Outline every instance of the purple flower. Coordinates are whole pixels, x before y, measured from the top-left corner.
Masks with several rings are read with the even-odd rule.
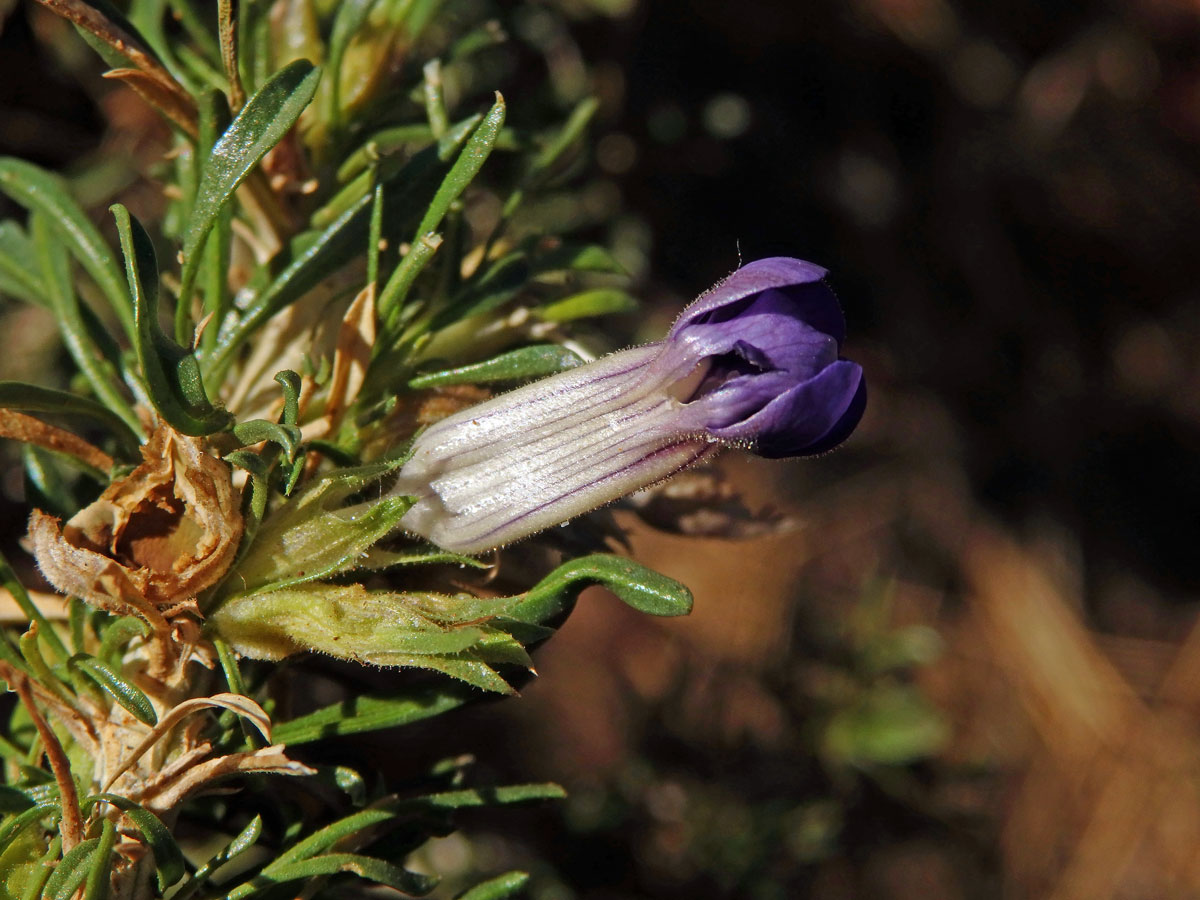
[[[392,492],[416,499],[401,526],[451,551],[476,553],[514,541],[661,480],[728,444],[771,458],[817,454],[835,447],[851,433],[865,409],[866,391],[861,366],[838,357],[846,326],[836,298],[823,282],[827,270],[800,260],[780,257],[750,262],[687,307],[663,341],[619,352],[518,389],[444,419],[420,434]]]

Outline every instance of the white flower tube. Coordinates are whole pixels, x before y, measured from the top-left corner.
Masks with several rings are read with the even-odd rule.
[[[779,258],[748,264],[688,307],[662,342],[626,350],[509,392],[436,423],[417,437],[411,459],[403,466],[392,492],[415,498],[400,525],[451,551],[477,554],[567,520],[669,476],[725,444],[737,444],[771,457],[815,454],[837,445],[855,428],[866,403],[861,367],[838,357],[845,326],[835,297],[822,282],[825,270],[799,260]]]

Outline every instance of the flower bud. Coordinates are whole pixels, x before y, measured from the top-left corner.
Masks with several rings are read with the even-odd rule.
[[[849,436],[865,409],[866,391],[861,366],[838,357],[846,326],[836,298],[824,283],[825,269],[793,258],[770,258],[748,264],[687,307],[663,341],[622,351],[510,392],[446,418],[420,434],[392,492],[416,499],[400,525],[447,549],[463,553],[477,553],[530,535],[660,480],[729,444],[772,458],[811,455],[831,449]]]

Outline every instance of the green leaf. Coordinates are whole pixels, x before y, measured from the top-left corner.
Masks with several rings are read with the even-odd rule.
[[[912,685],[885,683],[872,687],[851,706],[836,711],[826,727],[822,740],[823,753],[836,761],[854,765],[902,765],[936,753],[944,744],[950,732],[944,715]]]
[[[442,235],[427,232],[414,241],[386,283],[378,298],[377,307],[384,322],[385,330],[393,331],[399,318],[403,302],[416,279],[443,243]]]
[[[566,798],[566,791],[559,785],[552,783],[532,783],[491,788],[477,788],[435,793],[399,801],[396,805],[399,810],[451,810],[509,805],[547,800],[558,800]]]
[[[445,102],[440,59],[434,58],[425,63],[423,70],[424,77],[422,85],[423,98],[427,117],[434,137],[440,140],[445,134],[449,126],[449,122]]]
[[[70,275],[70,268],[65,249],[56,236],[53,222],[42,211],[35,211],[31,220],[31,231],[51,303],[66,348],[93,390],[103,403],[126,423],[131,430],[140,432],[140,423],[121,391],[120,374],[102,352],[88,326]]]
[[[409,380],[408,387],[418,389],[461,384],[478,384],[534,378],[557,373],[580,365],[585,361],[573,351],[558,345],[549,344],[531,346],[504,353],[487,360],[437,372],[420,375]]]
[[[512,871],[488,880],[457,895],[455,900],[505,900],[516,896],[526,888],[530,879],[529,874],[521,871]]]
[[[149,633],[149,626],[143,619],[133,616],[115,618],[109,622],[104,629],[100,648],[97,657],[108,662],[113,663],[126,644],[136,636],[146,637]]]
[[[23,811],[8,819],[0,825],[0,848],[8,846],[25,829],[47,819],[51,826],[61,817],[61,804],[55,800],[50,802],[43,802],[34,807]]]
[[[519,598],[477,598],[467,594],[455,597],[415,592],[369,591],[360,584],[334,585],[321,582],[234,596],[209,615],[207,625],[245,657],[276,660],[301,651],[313,651],[369,665],[393,667],[414,666],[442,672],[486,690],[511,694],[511,688],[492,666],[509,663],[530,668],[531,662],[523,647],[507,632],[487,623],[518,602]]]
[[[115,435],[125,450],[135,456],[139,442],[138,433],[132,430],[124,419],[114,413],[107,407],[89,398],[66,392],[15,381],[0,381],[0,407],[28,412],[54,413],[68,417],[82,417],[91,419],[104,425]]]
[[[514,297],[525,288],[532,274],[532,270],[526,251],[517,251],[498,260],[485,271],[469,283],[453,298],[452,302],[433,317],[429,327],[434,330],[449,326],[462,319],[483,314],[496,308]]]
[[[250,98],[215,145],[202,169],[190,223],[184,239],[184,265],[181,279],[180,302],[187,304],[201,258],[199,251],[222,209],[232,199],[234,192],[263,156],[278,143],[295,123],[314,95],[320,78],[320,70],[306,60],[295,60],[274,74],[262,88]]]
[[[394,529],[412,501],[395,496],[346,508],[335,508],[350,495],[376,482],[398,466],[401,459],[352,469],[343,469],[316,480],[263,521],[252,543],[225,584],[236,585],[240,594],[262,589],[277,589],[310,581],[354,567],[369,547]]]
[[[393,808],[394,804],[378,804],[373,807],[350,814],[314,832],[283,851],[264,870],[264,875],[272,869],[296,863],[319,855],[332,847],[369,829],[394,820],[397,814]]]
[[[229,275],[231,259],[233,209],[226,203],[215,218],[210,236],[204,243],[200,279],[203,286],[204,314],[217,326],[224,321],[232,305]],[[196,151],[199,159],[207,159],[220,136],[229,125],[230,112],[225,95],[221,90],[210,90],[201,95],[199,106],[199,134]],[[189,315],[191,307],[188,302],[179,302],[175,308],[176,337],[184,341],[190,331]],[[204,350],[211,351],[218,336],[218,327],[206,328],[200,338]]]
[[[0,582],[13,598],[22,612],[30,621],[38,624],[38,634],[41,640],[45,641],[57,656],[64,661],[68,659],[70,654],[65,645],[45,616],[31,599],[27,591],[16,575],[6,557],[0,552]]]
[[[277,743],[292,746],[326,738],[368,732],[407,725],[443,714],[480,696],[465,685],[449,682],[429,687],[416,689],[396,696],[356,695],[303,716],[274,726],[272,736]]]
[[[594,97],[587,97],[576,106],[562,127],[546,145],[533,161],[530,172],[530,180],[536,179],[552,168],[581,136],[599,108],[599,100]]]
[[[268,866],[252,881],[239,886],[227,895],[227,900],[242,900],[264,890],[269,886],[297,880],[307,880],[343,872],[352,873],[366,880],[391,887],[409,895],[423,896],[433,889],[439,881],[436,877],[419,874],[379,859],[350,853],[339,853],[319,856],[292,863]]]
[[[0,814],[6,815],[24,811],[35,805],[35,801],[20,789],[6,785],[0,785]]]
[[[198,868],[177,890],[172,896],[172,900],[186,900],[202,887],[215,871],[228,862],[237,858],[251,848],[262,835],[263,823],[260,815],[256,815],[239,834],[232,839],[227,845]]]
[[[572,112],[567,121],[534,159],[519,188],[510,195],[502,211],[502,219],[507,221],[524,200],[527,191],[543,181],[552,168],[580,137],[600,105],[595,97],[589,97],[581,101]]]
[[[253,298],[236,324],[220,335],[210,368],[210,375],[218,382],[232,362],[236,352],[249,335],[271,317],[301,296],[317,283],[346,263],[354,253],[359,253],[365,236],[373,195],[368,191],[320,232],[306,232],[296,237],[274,262],[280,262],[284,267],[265,288]]]
[[[543,320],[553,322],[565,322],[582,318],[631,312],[637,309],[639,305],[636,298],[624,291],[616,289],[595,289],[573,295],[543,306],[533,309],[533,313]]]
[[[281,386],[284,403],[279,418],[279,424],[287,426],[295,426],[299,424],[299,402],[302,385],[302,378],[297,372],[286,369],[276,373],[273,380]]]
[[[261,419],[256,419],[239,423],[232,428],[232,433],[242,447],[253,445],[262,442],[272,442],[278,445],[285,453],[288,460],[294,460],[302,439],[301,430],[296,425],[283,425]]]
[[[101,660],[84,654],[77,654],[68,660],[69,666],[89,677],[127,711],[144,724],[155,726],[158,721],[156,712],[150,700],[144,693]]]
[[[503,98],[498,92],[495,103],[473,132],[439,186],[414,234],[409,251],[379,294],[378,305],[379,314],[389,332],[394,327],[400,308],[412,284],[441,244],[442,238],[436,232],[451,206],[471,183],[496,145],[507,112]],[[442,155],[443,147],[452,149],[460,138],[453,132],[447,132],[439,143],[438,156]]]
[[[351,41],[360,32],[369,12],[375,4],[375,0],[343,0],[337,6],[327,47],[327,67],[330,72],[329,102],[326,117],[330,123],[337,123],[341,117],[341,102],[342,60]]]
[[[361,807],[365,805],[367,800],[367,783],[361,774],[348,766],[315,766],[317,775],[311,776],[313,781],[333,787],[346,794],[351,805],[355,807]]]
[[[114,255],[77,203],[70,196],[59,178],[29,163],[13,158],[0,158],[0,189],[16,202],[31,211],[40,212],[99,286],[128,335],[132,338],[134,333],[133,312],[128,291]]]
[[[611,254],[606,248],[598,245],[582,245],[565,243],[538,256],[534,264],[537,272],[576,271],[615,274],[626,274],[626,270]]]
[[[47,288],[41,274],[36,265],[36,256],[32,242],[14,220],[0,221],[0,292],[36,305],[47,306],[49,301]]]
[[[111,884],[110,878],[113,853],[117,835],[116,827],[112,821],[107,819],[102,822],[99,843],[87,875],[83,900],[105,900],[109,897]]]
[[[605,587],[634,609],[653,615],[664,616],[678,616],[690,613],[693,603],[691,592],[681,583],[628,559],[606,554],[594,554],[562,564],[525,594],[523,602],[506,615],[517,621],[539,624],[554,619],[571,609],[579,592],[590,584]]]
[[[224,429],[233,419],[228,413],[212,405],[207,396],[197,360],[191,351],[177,344],[161,331],[158,321],[159,283],[157,262],[150,238],[138,220],[118,203],[109,208],[115,218],[124,254],[129,285],[134,297],[136,328],[134,340],[136,354],[156,411],[177,430],[187,435],[200,436]]]
[[[186,870],[183,854],[167,826],[153,813],[125,797],[107,793],[100,793],[87,798],[82,805],[85,812],[95,803],[106,802],[122,810],[141,833],[154,855],[159,887],[162,891],[182,878]]]
[[[67,852],[55,867],[46,883],[42,896],[44,900],[68,900],[84,882],[92,865],[94,856],[100,848],[100,838],[94,838],[80,843]]]
[[[416,230],[416,238],[437,230],[452,202],[458,198],[478,173],[495,146],[498,135],[505,119],[506,109],[503,97],[497,92],[495,102],[481,123],[474,131],[443,181]]]
[[[40,831],[25,830],[9,841],[0,842],[0,895],[7,900],[14,900],[40,896],[44,884],[61,853],[61,836],[56,836],[48,841]]]

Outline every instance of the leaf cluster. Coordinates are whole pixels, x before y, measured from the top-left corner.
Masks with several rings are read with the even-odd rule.
[[[585,585],[602,584],[635,608],[660,616],[686,613],[692,600],[685,587],[624,559],[598,553],[567,561],[525,590],[500,598],[432,589],[413,566],[482,566],[395,535],[408,500],[378,496],[419,424],[470,389],[477,395],[580,364],[582,355],[565,330],[577,320],[634,310],[621,265],[601,246],[577,240],[537,210],[537,198],[571,191],[597,101],[572,95],[556,125],[541,98],[520,128],[509,122],[510,101],[493,88],[513,49],[498,18],[506,8],[452,0],[362,0],[284,4],[221,0],[214,7],[185,0],[41,0],[70,22],[111,68],[105,76],[133,90],[168,123],[172,146],[154,174],[165,186],[162,206],[141,220],[116,198],[98,219],[76,199],[71,180],[17,158],[0,158],[0,189],[23,213],[0,224],[0,303],[38,306],[52,315],[73,372],[48,384],[0,382],[0,435],[19,445],[28,499],[45,513],[70,520],[101,492],[126,483],[159,428],[199,441],[241,491],[241,537],[235,560],[220,581],[179,606],[119,617],[73,597],[32,596],[1,558],[0,579],[30,624],[21,636],[0,630],[0,677],[18,697],[0,742],[0,899],[73,896],[274,897],[302,890],[311,897],[351,875],[417,896],[431,891],[437,879],[405,869],[403,859],[430,837],[450,832],[461,809],[559,797],[554,785],[471,788],[465,764],[447,765],[416,780],[423,787],[401,794],[344,767],[314,769],[285,754],[317,741],[414,724],[490,693],[508,693],[530,667],[529,648],[551,636]],[[308,650],[375,666],[422,668],[451,678],[397,679],[388,692],[349,697],[293,715],[278,702],[284,657]],[[514,871],[491,879],[461,895],[472,900],[515,896],[527,877]],[[245,801],[196,799],[210,783],[237,775]],[[181,832],[202,833],[222,848],[204,857],[180,842]],[[307,775],[293,791],[266,787],[266,775]]]

